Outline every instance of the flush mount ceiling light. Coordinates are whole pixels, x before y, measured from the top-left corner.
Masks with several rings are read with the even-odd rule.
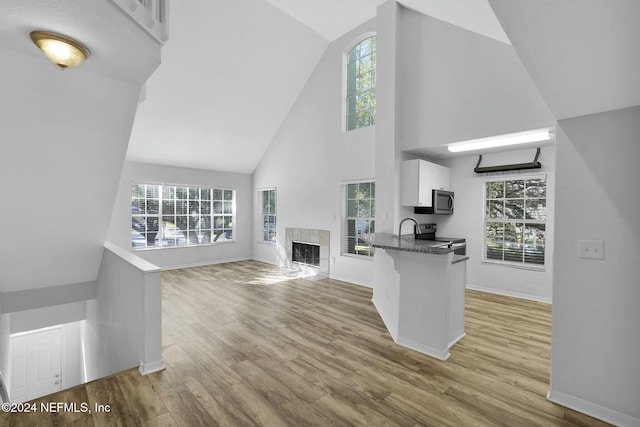
[[[447,147],[450,152],[459,152],[492,148],[515,145],[529,143],[550,141],[552,137],[551,129],[539,129],[523,132],[515,133],[492,137],[484,138],[449,144]]]
[[[62,69],[70,68],[74,68],[80,65],[89,55],[89,50],[80,43],[67,37],[57,34],[41,31],[34,31],[29,34],[33,41],[42,51],[48,59]]]

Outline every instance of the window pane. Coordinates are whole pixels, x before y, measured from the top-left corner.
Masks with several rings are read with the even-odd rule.
[[[349,60],[347,64],[347,75],[346,79],[347,89],[346,109],[347,113],[347,130],[368,126],[375,123],[376,100],[375,102],[376,78],[375,72],[376,64],[376,57],[375,52],[376,40],[375,36],[364,40],[351,51],[349,55]]]
[[[511,219],[524,219],[524,200],[510,200],[505,200],[504,213],[504,218]]]
[[[545,224],[528,224],[525,229],[524,238],[525,262],[536,264],[544,264],[545,254]]]
[[[233,199],[233,190],[224,190],[224,200],[228,201],[232,201]]]
[[[188,205],[186,200],[177,200],[176,203],[176,209],[175,207],[176,214],[178,214],[182,215],[187,214]]]
[[[155,246],[157,242],[157,237],[159,229],[159,218],[156,216],[149,216],[145,218],[146,232],[146,240],[147,246]]]
[[[506,261],[523,262],[522,230],[524,224],[504,224],[504,260]]]
[[[175,197],[175,187],[171,186],[164,186],[163,189],[163,199],[166,200],[174,199]]]
[[[145,214],[146,212],[146,203],[144,199],[132,199],[132,203],[131,210],[132,214]]]
[[[347,216],[350,217],[356,217],[358,212],[357,207],[357,201],[355,200],[348,200],[347,203]]]
[[[159,186],[155,185],[147,185],[146,187],[147,193],[146,195],[147,199],[159,199],[160,194],[159,193]]]
[[[503,198],[504,194],[504,182],[500,181],[496,182],[486,182],[486,196],[488,199]]]
[[[512,180],[510,181],[505,181],[505,198],[520,198],[524,197],[524,180]]]
[[[159,212],[159,201],[157,200],[147,200],[147,213],[150,214],[158,214]]]
[[[504,230],[503,224],[499,223],[488,223],[486,226],[486,259],[502,260],[503,256],[504,240]]]
[[[221,201],[214,201],[213,204],[213,213],[223,213],[223,202]]]
[[[348,184],[347,187],[347,198],[350,199],[356,199],[358,184]]]
[[[178,199],[182,199],[186,200],[188,197],[188,188],[182,187],[176,187],[176,198]]]
[[[365,200],[358,200],[358,217],[361,217],[368,218],[372,217],[371,212],[371,204],[369,199]]]
[[[539,198],[546,197],[546,179],[532,179],[526,181],[526,196],[533,198]]]
[[[546,199],[526,199],[526,219],[546,221]]]
[[[501,200],[487,200],[486,205],[486,218],[496,219],[503,218],[504,214],[504,202]]]

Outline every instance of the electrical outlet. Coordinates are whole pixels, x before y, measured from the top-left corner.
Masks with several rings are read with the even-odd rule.
[[[578,244],[579,254],[579,258],[590,259],[597,259],[604,260],[604,247],[603,240],[579,240]]]

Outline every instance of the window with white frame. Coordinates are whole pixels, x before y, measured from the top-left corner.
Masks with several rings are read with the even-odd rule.
[[[488,262],[504,263],[525,265],[535,268],[544,268],[545,260],[546,228],[546,208],[547,180],[545,175],[497,178],[488,178],[484,180],[484,242],[483,261]]]
[[[258,217],[259,241],[275,243],[276,241],[276,216],[277,212],[276,207],[276,189],[265,189],[258,191],[258,198],[259,208]]]
[[[228,189],[206,188],[174,185],[140,184],[133,183],[131,187],[132,236],[131,241],[132,247],[137,248],[202,245],[234,240],[235,191]]]
[[[373,248],[371,245],[375,229],[374,225],[375,213],[375,182],[371,181],[364,181],[366,182],[347,183],[343,185],[343,190],[345,205],[345,214],[343,225],[342,254],[349,254],[367,256],[373,256]]]
[[[364,127],[375,124],[376,120],[376,36],[372,36],[363,40],[347,53],[346,94],[346,130],[351,130]]]

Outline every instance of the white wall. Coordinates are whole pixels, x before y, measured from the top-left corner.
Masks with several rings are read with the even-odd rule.
[[[470,139],[550,126],[554,126],[555,120],[519,59],[512,46],[405,8],[400,8],[398,29],[397,104],[397,141],[402,150],[417,149]]]
[[[162,367],[161,348],[161,289],[159,268],[115,245],[107,243],[105,248],[98,278],[97,298],[87,302],[87,313],[86,326],[83,330],[86,353],[87,379],[89,381],[137,366],[141,367],[142,373],[149,370],[144,368],[150,366]]]
[[[550,400],[597,416],[619,425],[640,426],[640,407],[638,397],[640,386],[640,336],[638,332],[640,291],[640,252],[637,245],[640,240],[640,198],[638,188],[640,173],[637,162],[640,157],[640,106],[560,121],[557,142],[557,164],[555,230],[551,387]],[[578,240],[604,240],[604,260],[578,259]]]
[[[139,96],[139,85],[78,69],[61,72],[40,57],[11,52],[0,48],[0,55],[13,64],[4,70],[0,85],[0,121],[3,143],[2,164],[0,168],[0,189],[5,200],[11,200],[13,208],[0,211],[0,231],[3,241],[0,251],[0,291],[4,292],[94,281],[97,275],[114,199]]]
[[[30,331],[47,327],[80,321],[86,319],[86,301],[57,305],[35,309],[15,312],[11,314],[11,334]]]
[[[340,255],[341,219],[343,213],[341,191],[341,181],[374,179],[374,144],[375,126],[342,133],[342,91],[343,55],[354,40],[361,35],[375,30],[375,21],[371,20],[330,44],[254,173],[253,195],[256,199],[258,189],[275,187],[277,191],[277,233],[279,241],[277,245],[257,243],[257,231],[253,243],[253,258],[282,266],[284,247],[285,227],[330,230],[330,256],[336,263],[330,263],[330,277],[368,286],[372,285],[372,260]],[[252,229],[258,227],[255,209],[252,218]]]
[[[451,159],[443,163],[451,168],[451,187],[455,194],[456,205],[454,214],[449,216],[439,215],[414,215],[421,222],[433,222],[437,224],[437,234],[441,236],[467,238],[467,254],[470,258],[467,262],[467,269],[468,286],[476,289],[551,303],[552,299],[554,216],[555,159],[555,146],[542,147],[539,159],[543,168],[528,170],[487,174],[478,174],[473,171],[479,156],[468,156]],[[545,174],[547,178],[547,216],[546,231],[547,239],[545,253],[545,271],[539,271],[482,262],[484,228],[482,219],[484,210],[483,191],[483,179],[489,177],[520,176],[518,175]],[[510,152],[487,154],[483,156],[482,165],[487,166],[531,162],[536,154],[536,149],[524,149]]]
[[[229,188],[236,190],[236,220],[235,229],[236,241],[232,243],[220,243],[212,245],[156,249],[134,250],[136,255],[164,269],[176,268],[248,259],[251,258],[251,252],[253,237],[254,218],[252,182],[252,176],[248,174],[231,173],[130,162],[126,162],[122,173],[109,229],[108,240],[116,245],[134,251],[131,247],[131,183],[160,183]]]

